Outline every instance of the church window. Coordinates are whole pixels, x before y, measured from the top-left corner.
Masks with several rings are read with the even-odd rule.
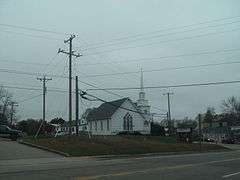
[[[103,121],[99,122],[101,123],[101,131],[103,131]]]
[[[107,121],[107,129],[109,132],[110,127],[109,129],[109,118]]]
[[[97,131],[97,121],[95,121],[95,131]]]
[[[92,122],[90,122],[90,131],[92,131]]]
[[[124,116],[123,121],[123,130],[130,131],[134,130],[133,129],[133,123],[132,116],[128,113]]]

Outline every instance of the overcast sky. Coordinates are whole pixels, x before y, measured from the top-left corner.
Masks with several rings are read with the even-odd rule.
[[[73,33],[78,36],[73,41],[74,50],[84,55],[79,58],[73,60],[73,75],[79,75],[80,80],[97,86],[101,88],[114,87],[140,87],[140,73],[91,77],[86,76],[93,75],[138,71],[142,68],[146,71],[187,66],[221,63],[230,63],[239,61],[240,50],[224,51],[240,48],[240,0],[234,0],[119,0],[70,0],[66,1],[54,0],[0,0],[0,80],[1,85],[41,88],[41,84],[37,79],[37,75],[12,74],[3,72],[3,69],[20,71],[32,73],[67,76],[68,71],[66,54],[57,54],[58,48],[69,48],[63,41],[69,37],[66,33]],[[229,84],[216,86],[175,88],[169,90],[175,94],[171,97],[172,105],[172,117],[178,119],[186,117],[196,117],[197,113],[204,112],[208,106],[214,106],[219,113],[221,101],[232,95],[239,96],[240,84]],[[239,63],[224,65],[149,72],[144,72],[144,86],[156,86],[223,81],[240,80]],[[62,117],[66,119],[68,112],[68,93],[47,92],[47,119]],[[18,104],[18,115],[22,118],[41,118],[42,111],[41,106],[42,98],[40,96]],[[170,89],[146,89],[146,95],[152,107],[152,112],[163,113],[155,108],[167,109],[167,98],[162,94]],[[14,89],[9,89],[14,95],[14,99],[19,102],[41,94],[41,91],[34,91]],[[53,80],[47,83],[48,89],[68,89],[68,79],[53,77]],[[126,91],[113,91],[125,97],[129,97],[135,102],[138,97],[138,90],[128,90]],[[91,91],[91,93],[107,100],[114,100],[120,97],[100,91]],[[5,26],[5,24],[40,29],[49,31],[60,32],[59,34],[36,31]],[[98,102],[84,102],[81,106],[81,112],[88,107],[98,106]],[[217,52],[198,55],[165,58],[160,57],[200,53],[202,52]],[[84,90],[93,88],[79,82],[79,87]]]

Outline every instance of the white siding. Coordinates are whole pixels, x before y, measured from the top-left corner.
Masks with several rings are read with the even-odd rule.
[[[104,120],[102,120],[94,121],[88,122],[90,123],[92,122],[92,126],[93,124],[91,132],[93,135],[111,135],[111,121],[110,119],[106,120],[108,119]],[[107,121],[109,121],[109,131],[107,128]],[[95,129],[95,123],[97,123],[97,132]],[[103,129],[101,129],[101,123],[102,121],[102,125]]]
[[[149,134],[150,132],[150,125],[146,126],[144,126],[144,123],[145,119],[138,113],[130,111],[120,108],[114,113],[114,114],[112,117],[112,125],[111,132],[112,134],[116,134],[121,131],[123,131],[123,120],[124,116],[128,113],[132,116],[133,122],[133,131],[138,131],[142,133],[143,134]],[[134,111],[136,111],[136,110],[132,103],[128,100],[124,102],[121,107],[128,109],[130,109]]]
[[[92,129],[91,131],[89,127],[90,132],[94,135],[116,135],[118,132],[123,131],[123,121],[124,116],[128,113],[132,116],[133,126],[133,131],[138,131],[142,133],[143,134],[150,134],[150,125],[149,123],[146,127],[143,123],[147,120],[146,119],[142,117],[143,116],[136,112],[134,112],[120,108],[118,108],[118,109],[109,120],[105,119],[106,120],[100,120],[87,122],[90,128],[90,123],[92,123]],[[121,107],[135,111],[137,111],[135,107],[129,100],[126,100],[122,105]],[[109,121],[109,131],[107,128],[107,121]],[[95,130],[95,123],[97,123],[97,130]],[[103,128],[101,131],[101,123],[102,121]]]

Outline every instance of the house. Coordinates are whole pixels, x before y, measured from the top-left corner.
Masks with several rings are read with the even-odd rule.
[[[69,127],[70,129],[69,122],[64,122],[63,124],[56,126],[55,131],[58,132],[62,132],[64,134],[69,134],[69,129],[70,131]],[[76,128],[77,130],[76,125],[76,121],[72,121],[71,129],[72,128],[71,130],[72,134],[76,134]]]
[[[206,139],[210,138],[211,139],[215,140],[217,142],[223,142],[228,139],[231,139],[235,141],[240,141],[240,128],[239,124],[235,123],[232,123],[236,120],[230,118],[228,119],[224,119],[222,115],[219,115],[218,118],[214,119],[212,123],[211,122],[211,126],[210,123],[203,122],[204,124],[203,128],[202,129],[203,138]]]
[[[150,134],[150,118],[147,114],[143,113],[142,112],[130,98],[124,98],[113,101],[101,104],[98,108],[94,108],[90,110],[86,117],[89,132],[94,135],[115,135],[119,133],[119,132],[128,131],[137,131],[141,133],[142,134]]]

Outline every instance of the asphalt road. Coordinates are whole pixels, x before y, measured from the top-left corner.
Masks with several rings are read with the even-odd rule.
[[[12,141],[8,139],[0,138],[0,160],[4,160],[19,159],[23,159],[42,158],[47,158],[56,157],[60,157],[60,156],[53,153],[48,152],[44,151],[34,148],[20,144],[16,142]]]
[[[0,179],[6,180],[11,179],[26,180],[39,179],[43,180],[58,179],[56,180],[67,179],[83,180],[94,179],[135,179],[140,180],[145,179],[149,180],[153,179],[170,180],[217,180],[221,179],[234,180],[240,180],[240,151],[236,150],[235,151],[215,153],[192,154],[184,155],[159,156],[143,157],[121,158],[108,159],[92,158],[88,157],[82,158],[67,158],[58,156],[48,157],[43,157],[23,159],[0,160]],[[33,151],[31,147],[28,151]],[[1,149],[3,144],[1,144],[0,149]],[[43,151],[42,154],[47,153]]]

